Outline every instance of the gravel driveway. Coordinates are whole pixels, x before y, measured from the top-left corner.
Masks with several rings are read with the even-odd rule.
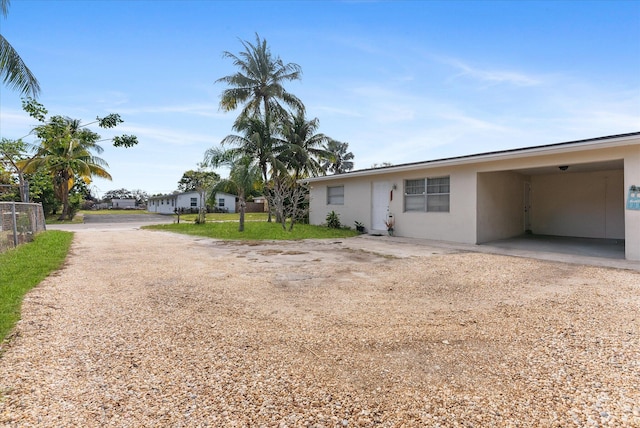
[[[263,426],[267,427],[402,426],[510,426],[640,426],[640,273],[635,272],[394,243],[385,238],[269,243],[232,243],[166,233],[131,229],[88,228],[77,230],[67,265],[26,296],[22,319],[0,358],[0,422],[3,426],[74,427],[146,427]]]

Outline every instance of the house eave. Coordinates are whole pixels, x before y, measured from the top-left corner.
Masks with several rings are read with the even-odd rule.
[[[378,168],[366,169],[328,176],[315,177],[301,180],[300,181],[309,183],[332,180],[340,180],[351,178],[413,171],[428,168],[448,167],[466,165],[478,163],[516,159],[533,156],[569,153],[578,151],[595,150],[639,144],[640,140],[640,132],[622,134],[604,137],[538,146],[529,147],[446,158],[391,166]]]

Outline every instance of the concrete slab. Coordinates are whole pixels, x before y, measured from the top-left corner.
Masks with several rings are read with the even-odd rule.
[[[457,243],[411,238],[367,235],[364,239],[375,239],[388,242],[411,244],[411,246],[424,246],[426,252],[435,248],[452,252],[463,251],[505,255],[591,266],[606,267],[640,271],[640,262],[624,260],[624,243],[620,241],[575,238],[523,236],[523,237],[491,242],[481,245]]]

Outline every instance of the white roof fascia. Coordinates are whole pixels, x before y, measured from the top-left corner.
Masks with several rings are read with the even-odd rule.
[[[316,182],[374,175],[387,174],[440,167],[464,165],[485,162],[496,161],[551,154],[557,154],[617,147],[640,144],[640,132],[633,135],[625,135],[618,138],[613,137],[609,139],[595,139],[591,141],[581,141],[540,146],[502,151],[498,152],[482,153],[474,155],[465,155],[457,157],[387,167],[376,169],[370,169],[326,176],[322,176],[299,180],[301,182]]]

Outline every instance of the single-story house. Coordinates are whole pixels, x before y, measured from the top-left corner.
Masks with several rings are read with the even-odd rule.
[[[111,200],[111,208],[116,209],[135,209],[136,207],[136,199],[134,198],[115,198]]]
[[[474,244],[479,244],[529,233],[543,235],[624,240],[626,260],[640,260],[640,132],[591,139],[486,153],[354,171],[342,174],[310,178],[310,224],[323,224],[331,211],[338,213],[342,224],[352,225],[358,220],[371,232],[387,233],[387,223],[392,219],[395,235],[400,236]]]
[[[201,193],[196,191],[178,193],[165,195],[153,196],[149,198],[147,209],[150,212],[162,214],[174,214],[176,209],[184,211],[196,211],[202,206],[206,206],[206,200],[203,202]],[[216,208],[229,213],[234,213],[236,205],[236,196],[229,193],[219,192],[215,194]]]

